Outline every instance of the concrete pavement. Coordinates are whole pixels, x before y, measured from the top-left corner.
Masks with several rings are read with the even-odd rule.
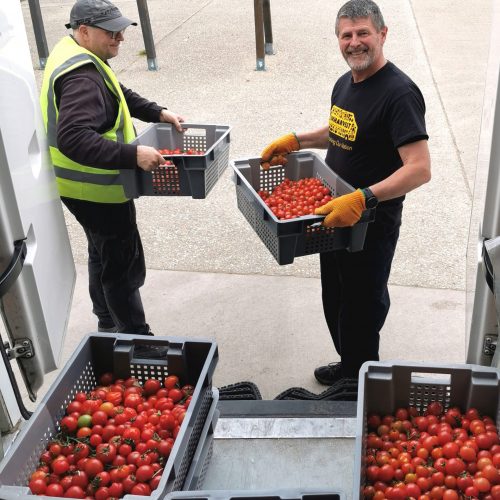
[[[157,334],[214,337],[220,345],[220,359],[215,376],[216,386],[249,379],[257,383],[265,398],[272,398],[286,388],[299,385],[318,392],[324,388],[315,382],[311,372],[316,365],[336,359],[322,314],[317,256],[302,257],[289,266],[279,267],[237,209],[229,168],[205,201],[186,198],[142,198],[137,200],[138,216],[149,272],[142,292],[148,319]],[[390,32],[384,53],[418,83],[426,100],[433,173],[432,182],[407,196],[402,231],[391,277],[392,308],[382,334],[381,358],[451,362],[465,361],[465,261],[484,89],[493,1],[484,1],[380,0],[380,5]],[[327,118],[331,85],[347,68],[337,49],[333,30],[335,15],[342,2],[323,0],[275,0],[271,1],[275,55],[266,57],[267,72],[255,71],[255,49],[252,2],[237,0],[148,0],[160,71],[148,72],[139,28],[128,28],[120,55],[111,63],[124,85],[186,116],[188,122],[232,124],[230,158],[256,156],[269,140],[289,130],[306,130],[322,125]],[[78,272],[78,277],[65,348],[66,357],[84,334],[95,329],[86,285],[84,234],[69,214],[67,222]],[[64,34],[72,0],[40,0],[49,48]],[[27,1],[22,1],[34,65],[38,62]],[[136,3],[132,0],[115,1],[126,16],[138,19]],[[38,84],[43,72],[36,70]]]

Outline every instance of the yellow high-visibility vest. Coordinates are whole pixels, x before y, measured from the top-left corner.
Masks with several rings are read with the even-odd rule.
[[[42,86],[40,98],[43,119],[47,135],[50,153],[56,176],[58,188],[60,195],[65,197],[101,203],[121,203],[127,201],[119,175],[119,164],[115,170],[103,169],[77,163],[66,156],[58,149],[56,133],[59,111],[56,103],[55,84],[59,77],[85,64],[94,64],[108,87],[118,99],[119,105],[118,114],[113,128],[102,134],[104,139],[126,143],[130,142],[136,137],[129,109],[117,78],[109,66],[93,53],[78,45],[73,38],[67,36],[57,43],[47,60]]]

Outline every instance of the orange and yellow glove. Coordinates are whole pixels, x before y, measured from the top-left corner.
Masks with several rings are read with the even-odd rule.
[[[287,160],[283,155],[285,155],[300,149],[300,144],[295,133],[289,133],[275,140],[265,147],[261,154],[261,164],[263,169],[267,170],[270,166],[286,164]]]
[[[326,215],[323,225],[327,227],[345,227],[352,226],[359,221],[363,211],[366,209],[365,196],[361,189],[359,189],[349,194],[340,196],[320,207],[316,208],[315,213],[317,215]]]

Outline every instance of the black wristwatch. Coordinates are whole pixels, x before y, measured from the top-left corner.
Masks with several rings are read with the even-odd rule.
[[[373,193],[370,188],[367,187],[362,189],[363,193],[365,197],[365,204],[367,209],[371,209],[377,207],[378,203],[379,203],[378,199]]]

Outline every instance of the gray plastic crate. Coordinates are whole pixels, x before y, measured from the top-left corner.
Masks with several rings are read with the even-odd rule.
[[[182,133],[178,132],[173,125],[166,123],[150,124],[131,144],[152,146],[157,149],[168,149],[172,150],[178,148],[182,150],[194,149],[204,151],[203,155],[172,155],[167,158],[175,164],[168,167],[160,167],[152,172],[146,172],[141,169],[130,170],[122,169],[119,174],[126,194],[129,198],[137,198],[141,196],[190,196],[196,199],[204,199],[215,185],[229,163],[230,132],[231,127],[224,125],[196,124],[182,124],[186,131]]]
[[[310,151],[288,154],[288,165],[272,167],[268,170],[263,170],[260,165],[260,158],[240,159],[232,162],[238,207],[257,234],[280,265],[291,264],[296,257],[317,253],[343,249],[353,252],[363,250],[368,223],[375,217],[375,209],[365,211],[358,223],[351,227],[339,228],[329,228],[322,226],[312,227],[312,225],[323,220],[322,216],[309,215],[287,220],[279,220],[258,194],[259,190],[271,191],[286,178],[293,180],[311,177],[318,178],[337,196],[353,192],[354,188],[332,171],[318,154]]]
[[[294,489],[260,490],[210,490],[175,492],[168,494],[166,498],[169,500],[263,500],[345,500],[346,497],[343,491],[332,488],[333,489],[302,489],[298,490]]]
[[[169,337],[149,337],[121,334],[89,334],[80,344],[32,415],[0,464],[0,499],[22,498],[30,493],[27,486],[31,473],[36,469],[39,457],[49,440],[60,430],[58,423],[65,413],[65,408],[77,392],[90,390],[97,385],[98,378],[103,372],[113,371],[117,377],[124,378],[132,376],[142,382],[151,377],[161,378],[173,373],[179,377],[181,384],[190,383],[195,387],[190,404],[170,455],[165,465],[160,484],[149,498],[162,499],[168,491],[182,490],[194,455],[200,444],[209,411],[214,405],[214,399],[218,400],[218,391],[212,389],[212,378],[218,359],[217,343],[210,340]],[[136,345],[144,345],[164,347],[168,350],[165,359],[146,359],[133,356]],[[127,495],[131,499],[143,498],[136,495]]]
[[[353,499],[363,499],[362,490],[365,480],[365,473],[362,462],[366,452],[365,437],[367,433],[367,415],[372,412],[383,414],[390,414],[400,407],[415,406],[420,412],[432,401],[439,401],[445,409],[457,405],[464,411],[471,407],[477,408],[480,413],[489,415],[496,420],[496,426],[500,427],[500,373],[498,369],[469,364],[457,365],[436,365],[395,361],[389,362],[367,362],[360,368],[358,391]]]

